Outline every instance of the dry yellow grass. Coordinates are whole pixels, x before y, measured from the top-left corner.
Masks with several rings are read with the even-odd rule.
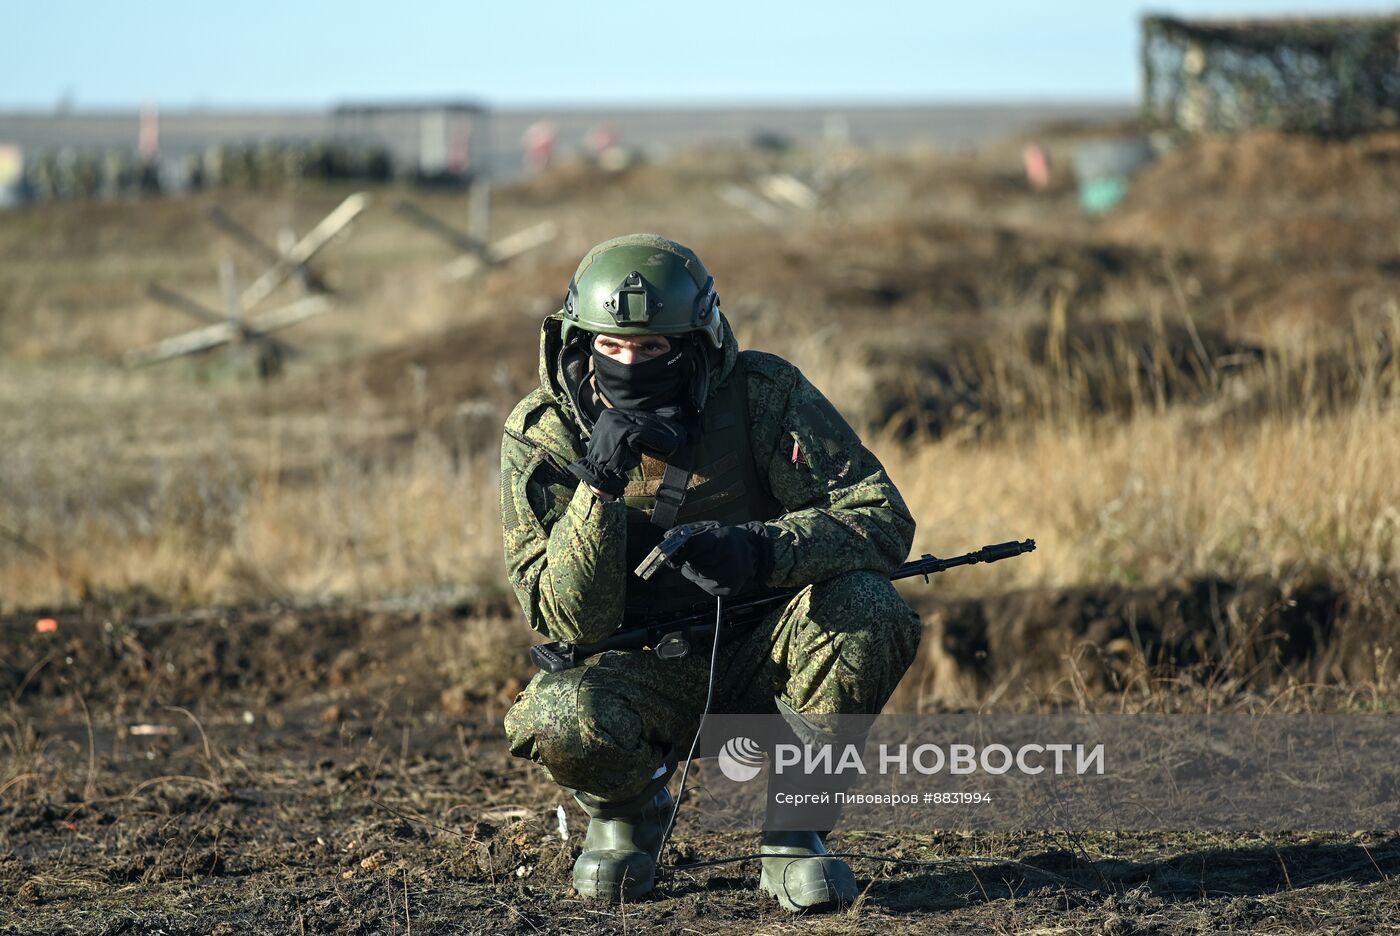
[[[22,529],[7,521],[0,530],[7,561],[0,565],[0,602],[6,609],[70,604],[96,592],[150,591],[168,600],[198,604],[286,599],[361,599],[429,588],[465,589],[503,585],[497,498],[498,466],[494,450],[456,458],[432,434],[422,433],[404,452],[364,454],[353,450],[354,417],[345,416],[346,426],[328,426],[310,470],[294,481],[285,480],[283,453],[296,439],[251,452],[229,448],[221,457],[160,459],[127,499],[110,486],[97,485],[102,501],[73,514],[73,499],[55,495],[28,504]],[[81,465],[60,462],[67,479],[49,483],[82,496]]]
[[[324,263],[348,294],[341,309],[298,330],[313,358],[295,365],[303,390],[241,385],[216,366],[130,373],[112,367],[112,355],[188,324],[144,295],[144,281],[155,278],[212,302],[214,259],[227,250],[199,221],[209,198],[134,206],[66,206],[10,216],[1,234],[0,311],[0,610],[74,604],[95,592],[147,590],[175,603],[371,597],[430,589],[504,588],[497,511],[497,455],[492,443],[447,437],[413,405],[350,390],[328,403],[304,392],[308,374],[332,374],[340,361],[482,317],[550,311],[566,261],[617,225],[720,236],[752,223],[730,212],[709,216],[679,196],[669,175],[632,178],[626,199],[597,180],[577,190],[507,190],[500,200],[503,231],[557,215],[564,228],[557,244],[511,268],[494,287],[441,284],[433,273],[451,251],[385,212],[329,251]],[[1206,359],[1193,313],[1220,334],[1268,334],[1188,307],[1205,302],[1189,289],[1148,278],[1128,278],[1079,308],[1035,285],[1022,303],[998,283],[998,308],[977,309],[974,332],[984,337],[965,362],[979,381],[969,413],[951,420],[942,439],[896,438],[862,426],[920,520],[916,550],[947,554],[1005,538],[1034,536],[1042,548],[1019,561],[942,577],[937,589],[971,594],[1020,586],[1155,581],[1191,573],[1283,575],[1304,565],[1355,578],[1396,572],[1400,498],[1400,367],[1386,357],[1400,347],[1400,307],[1393,296],[1377,298],[1346,340],[1337,328],[1294,345],[1274,337],[1259,362],[1233,368]],[[790,357],[855,420],[878,413],[891,387],[915,406],[931,380],[916,356],[881,371],[880,349],[958,344],[957,325],[934,311],[903,318],[905,333],[879,335],[881,308],[821,307],[822,292],[792,294],[782,277],[765,293],[768,267],[759,262],[730,306],[741,342]],[[344,193],[320,190],[235,199],[234,213],[264,232],[289,223],[304,230]],[[903,176],[891,171],[860,183],[883,199],[858,217],[949,215],[943,199],[900,197]],[[1044,232],[1074,245],[1054,204],[1027,198],[998,204],[1004,220],[1046,218]],[[801,231],[764,234],[765,249],[793,264],[828,260],[803,254]],[[1087,352],[1078,328],[1095,324],[1136,329]],[[872,282],[913,262],[870,255]],[[459,196],[420,197],[447,218],[464,211]],[[500,400],[436,400],[446,412],[464,402],[483,407],[485,425]],[[974,200],[980,222],[996,221],[995,205]],[[535,340],[528,315],[519,315],[521,341]],[[621,217],[589,206],[627,204]],[[851,222],[850,237],[878,234]]]
[[[1306,566],[1346,579],[1382,575],[1400,565],[1400,398],[1374,367],[1346,403],[1323,403],[1329,389],[1309,377],[1310,357],[1261,369],[1247,391],[1263,398],[1245,416],[1222,406],[1241,393],[1223,387],[1220,398],[1203,406],[1145,406],[1126,418],[1094,415],[1084,407],[1072,372],[1036,390],[1042,396],[1025,417],[983,437],[910,442],[870,437],[921,523],[916,550],[946,554],[1007,538],[1036,537],[1041,549],[1029,558],[941,578],[938,588],[966,594],[1019,586],[1151,582],[1188,574],[1284,576]],[[6,609],[71,603],[92,592],[144,589],[181,602],[236,602],[271,598],[358,599],[423,589],[504,587],[499,528],[497,454],[490,445],[454,454],[431,432],[420,431],[407,442],[384,441],[396,426],[362,404],[313,417],[200,421],[220,408],[206,400],[176,414],[178,439],[150,430],[137,465],[120,457],[120,422],[94,412],[101,433],[73,414],[72,437],[11,448],[5,465],[10,479],[28,492],[10,491],[0,589]],[[40,383],[51,410],[32,396],[33,432],[54,424],[72,401]],[[101,382],[73,391],[83,397],[110,390],[118,410],[140,412],[154,404],[135,389],[128,400]]]
[[[1320,567],[1343,578],[1376,575],[1396,568],[1400,548],[1400,409],[1353,410],[1336,416],[1267,422],[1233,432],[1202,431],[1191,412],[1170,411],[1114,425],[1044,426],[1024,436],[977,444],[939,443],[888,452],[886,462],[921,521],[917,547],[944,554],[1006,538],[1035,537],[1041,548],[1029,557],[992,568],[967,570],[943,580],[963,592],[1033,584],[1059,586],[1100,582],[1152,582],[1184,574],[1283,575],[1304,566]]]

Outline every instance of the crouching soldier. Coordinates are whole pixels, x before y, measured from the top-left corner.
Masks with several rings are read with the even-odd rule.
[[[915,521],[882,466],[833,407],[794,365],[772,354],[741,350],[720,308],[714,281],[693,251],[656,235],[636,234],[605,241],[587,252],[570,283],[563,308],[542,323],[538,387],[517,405],[506,423],[502,447],[502,513],[509,580],[533,629],[553,640],[588,643],[659,614],[714,605],[711,596],[741,596],[772,588],[799,589],[756,624],[729,633],[716,658],[715,712],[780,714],[806,743],[824,743],[825,715],[873,715],[881,709],[913,659],[920,639],[920,621],[887,579],[911,549]],[[606,651],[569,670],[539,673],[516,699],[504,722],[513,753],[543,765],[591,817],[572,883],[586,897],[635,899],[652,889],[661,836],[673,805],[666,783],[697,732],[708,689],[709,647],[699,647],[677,660],[642,651]],[[761,886],[790,910],[825,909],[853,900],[858,890],[849,866],[826,855],[820,831],[764,831]],[[670,568],[644,581],[631,573],[670,527],[703,519],[721,524],[692,538]],[[770,795],[784,777],[770,773]]]

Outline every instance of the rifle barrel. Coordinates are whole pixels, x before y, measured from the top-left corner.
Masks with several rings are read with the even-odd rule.
[[[952,568],[966,565],[995,562],[1034,551],[1036,547],[1035,539],[1029,539],[1022,541],[1013,541],[985,546],[978,550],[957,556],[943,559],[926,554],[920,559],[902,564],[890,577],[892,581],[919,576],[925,577]]]

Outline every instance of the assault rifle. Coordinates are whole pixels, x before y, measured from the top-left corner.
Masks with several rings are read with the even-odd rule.
[[[573,668],[589,657],[608,651],[652,649],[661,659],[674,659],[686,656],[694,644],[705,646],[714,634],[715,612],[708,610],[688,611],[648,621],[638,626],[624,628],[596,643],[551,642],[532,646],[530,652],[533,661],[542,671],[557,672]],[[930,576],[959,566],[994,562],[1028,553],[1036,548],[1035,540],[1030,539],[985,546],[976,551],[948,558],[938,558],[928,554],[902,565],[890,575],[891,581],[922,576],[927,584]],[[783,589],[724,604],[725,625],[731,632],[740,625],[755,623],[781,602],[789,601],[800,589]],[[674,565],[672,559],[695,533],[718,526],[712,521],[681,525],[668,532],[662,541],[634,571],[642,579],[648,579],[664,565]]]

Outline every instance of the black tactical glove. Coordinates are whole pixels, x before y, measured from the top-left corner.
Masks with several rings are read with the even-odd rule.
[[[752,582],[763,585],[772,571],[774,562],[773,549],[763,523],[755,521],[740,525],[720,527],[696,533],[674,557],[674,561],[684,563],[679,570],[683,576],[711,595],[726,597],[740,593]]]
[[[687,435],[679,407],[663,407],[653,410],[607,408],[595,423],[585,456],[569,466],[571,473],[590,485],[615,497],[621,497],[625,489],[627,472],[639,465],[644,452],[664,458],[674,454],[684,443]]]

